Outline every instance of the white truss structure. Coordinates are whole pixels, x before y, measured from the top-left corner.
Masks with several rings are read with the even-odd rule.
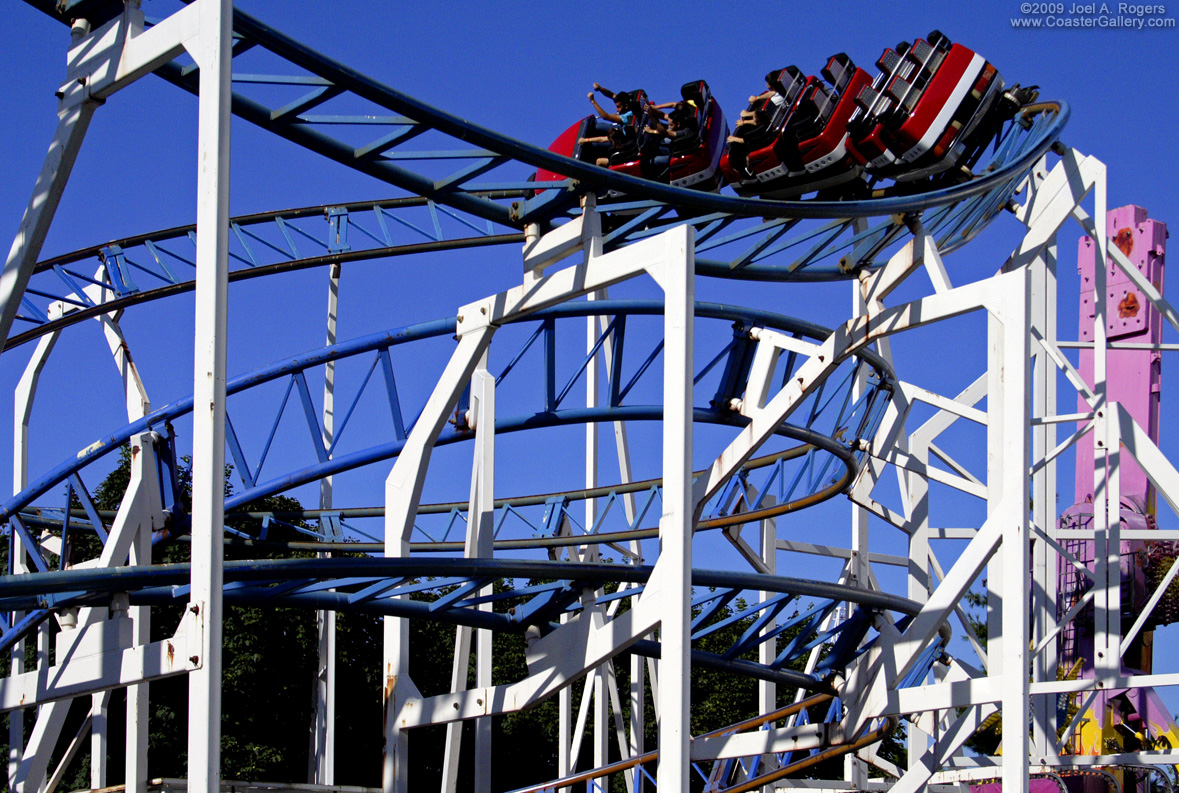
[[[1055,704],[1057,695],[1179,684],[1179,673],[1123,675],[1122,656],[1144,621],[1123,635],[1120,614],[1119,478],[1123,451],[1140,464],[1170,510],[1179,512],[1179,471],[1122,406],[1106,399],[1106,307],[1097,301],[1092,387],[1065,357],[1057,329],[1056,234],[1071,218],[1096,240],[1098,263],[1109,257],[1177,330],[1179,313],[1107,238],[1105,166],[1093,158],[1062,147],[1053,165],[1044,160],[1029,177],[1014,214],[1028,229],[1017,247],[987,279],[955,285],[932,238],[913,217],[913,239],[882,267],[853,282],[852,316],[820,344],[803,343],[768,329],[756,329],[757,349],[748,388],[737,408],[750,422],[693,482],[692,361],[694,325],[694,231],[686,225],[606,255],[592,199],[580,219],[527,242],[520,285],[459,308],[456,349],[386,481],[385,555],[406,556],[432,448],[465,387],[472,389],[468,423],[476,429],[465,556],[490,557],[495,465],[495,380],[487,371],[487,351],[503,323],[577,297],[604,298],[610,285],[649,276],[665,294],[662,546],[649,584],[628,610],[588,608],[528,648],[528,677],[511,682],[492,679],[490,632],[458,629],[451,692],[423,698],[408,673],[408,621],[384,619],[385,792],[410,790],[408,733],[425,725],[448,724],[443,793],[455,790],[462,721],[476,722],[477,792],[490,791],[491,716],[560,697],[559,773],[576,769],[583,728],[592,722],[594,764],[605,765],[612,735],[623,760],[642,754],[644,677],[649,677],[658,717],[658,788],[687,790],[691,761],[761,756],[771,770],[778,751],[854,742],[869,726],[890,717],[909,720],[908,766],[896,768],[867,746],[849,756],[844,780],[781,780],[774,787],[916,791],[1000,777],[1005,793],[1026,793],[1030,775],[1076,766],[1173,764],[1173,752],[1146,751],[1094,757],[1062,754]],[[960,394],[940,394],[903,379],[849,496],[853,504],[847,535],[815,542],[778,538],[772,518],[746,538],[738,528],[726,534],[755,571],[774,574],[782,553],[818,554],[843,560],[842,582],[879,589],[875,567],[898,566],[907,572],[907,596],[925,604],[902,632],[880,619],[878,641],[837,682],[846,713],[840,729],[786,722],[770,729],[693,741],[689,733],[689,640],[693,527],[703,506],[841,362],[868,347],[891,359],[891,338],[972,312],[986,314],[986,366]],[[228,84],[231,5],[227,0],[199,0],[148,31],[136,7],[97,31],[77,30],[59,129],[0,280],[0,333],[6,335],[93,110],[102,99],[186,49],[201,66],[194,402],[193,557],[191,606],[170,641],[149,642],[147,608],[85,609],[62,622],[52,667],[44,635],[36,669],[24,670],[17,651],[10,676],[0,681],[0,710],[37,707],[36,727],[26,737],[14,719],[9,779],[19,791],[52,791],[83,739],[91,732],[94,788],[105,785],[106,692],[129,687],[128,789],[146,790],[147,682],[168,675],[190,675],[189,789],[220,791],[220,666],[229,148]],[[1058,682],[1056,581],[1064,558],[1054,506],[1061,452],[1078,443],[1093,444],[1095,500],[1092,529],[1068,536],[1095,541],[1096,677]],[[150,532],[163,522],[150,438],[138,438],[129,489],[99,566],[148,563]],[[333,785],[333,622],[321,618],[321,674],[311,779]],[[39,374],[58,337],[42,337],[18,386],[14,427],[14,489],[27,482],[27,429]],[[147,396],[113,312],[101,319],[124,384],[129,420],[150,410]],[[929,679],[904,689],[898,684],[950,623],[967,635],[973,658],[944,656]],[[980,525],[936,526],[929,510],[934,488],[949,488],[986,503]],[[985,471],[973,473],[938,443],[960,421],[985,428]],[[91,714],[56,773],[47,766],[71,700],[92,696]],[[1032,726],[1004,731],[1000,757],[966,756],[963,742],[997,709],[1006,723]],[[614,659],[640,639],[656,635],[664,648],[659,662],[630,661],[630,690],[618,690]],[[990,596],[986,644],[973,634],[964,615],[964,596],[985,576]],[[587,404],[594,406],[614,351],[606,343],[587,371]],[[883,531],[902,531],[909,548],[906,556],[871,552],[871,535]],[[1084,397],[1085,412],[1059,412],[1058,372]],[[805,360],[785,387],[775,387],[774,368],[784,350]],[[600,449],[592,427],[586,443],[586,487],[595,487]],[[613,428],[624,482],[631,477],[626,426]],[[328,339],[334,339],[338,271],[332,273]],[[774,708],[775,686],[758,684],[762,710]],[[470,647],[475,646],[476,688],[465,689]],[[902,303],[889,300],[903,283],[922,295]],[[331,379],[324,406],[324,437],[331,437]],[[624,771],[628,793],[644,789],[640,774]],[[592,317],[587,327],[590,352],[602,326]],[[1061,440],[1057,425],[1077,422],[1084,427]],[[596,561],[594,546],[573,549],[579,560]],[[1096,294],[1105,294],[1106,270],[1096,267]],[[934,413],[918,424],[912,409],[921,403]],[[575,711],[570,685],[587,680]],[[869,781],[869,764],[892,776]],[[940,551],[945,540],[959,540],[951,555]],[[624,698],[631,703],[629,724],[622,720]],[[329,481],[321,504],[332,505]],[[588,500],[587,526],[597,506]]]

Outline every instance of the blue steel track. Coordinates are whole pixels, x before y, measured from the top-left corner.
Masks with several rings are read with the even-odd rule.
[[[918,194],[849,201],[770,201],[680,189],[611,172],[496,133],[415,99],[318,53],[241,11],[234,11],[235,57],[264,54],[271,67],[265,74],[235,69],[232,113],[263,129],[404,192],[384,202],[316,207],[233,219],[237,247],[231,281],[362,259],[519,243],[528,224],[548,229],[578,215],[584,194],[619,193],[625,200],[605,205],[607,250],[631,243],[687,222],[696,228],[698,274],[717,277],[788,281],[844,279],[881,264],[922,224],[946,254],[970,242],[1008,205],[1032,168],[1058,142],[1070,111],[1056,101],[1028,108],[1008,127],[970,181]],[[256,561],[225,564],[226,603],[346,610],[516,632],[532,626],[548,632],[561,613],[584,606],[582,595],[613,581],[635,584],[622,595],[600,595],[598,601],[638,595],[650,569],[635,565],[585,565],[501,559],[426,559],[416,556],[402,560],[372,558]],[[697,597],[693,639],[717,629],[709,620],[727,606],[735,609],[731,620],[773,618],[802,596],[817,599],[799,616],[778,625],[800,628],[797,638],[767,667],[739,657],[777,635],[745,635],[723,656],[696,653],[692,662],[820,691],[830,690],[824,679],[863,651],[874,614],[895,611],[901,624],[918,609],[911,601],[851,587],[750,574],[696,570],[692,583],[709,590]],[[187,255],[176,250],[177,241],[195,241],[195,229],[185,226],[90,247],[38,264],[18,318],[26,324],[7,341],[6,349],[90,317],[193,289]],[[133,605],[184,602],[189,571],[183,565],[33,573],[0,579],[0,609],[32,611],[20,624],[4,624],[0,650],[11,646],[54,609],[105,602],[113,592],[130,592]],[[857,442],[872,436],[895,379],[886,364],[871,352],[859,357],[875,378],[860,404],[851,404],[849,389],[834,424],[821,431],[811,424],[783,425],[778,433],[830,456],[805,496],[822,494],[833,465],[840,491],[863,463]],[[22,533],[21,514],[34,519],[34,501],[138,434],[164,428],[193,407],[190,398],[157,409],[144,419],[115,431],[40,477],[0,507],[0,517]],[[230,394],[352,355],[380,352],[402,342],[454,333],[455,321],[449,318],[334,345],[245,375],[229,383]],[[225,502],[228,511],[291,487],[398,455],[406,435],[401,424],[394,440],[255,482]],[[621,398],[598,410],[559,409],[550,397],[541,412],[497,421],[497,433],[592,421],[660,419],[659,405],[623,405]],[[762,312],[701,304],[696,315],[755,323],[811,339],[825,338],[826,329]],[[740,394],[748,370],[735,347],[723,352],[728,380],[711,407],[696,407],[696,421],[739,425],[723,398]],[[569,304],[528,318],[542,322],[600,312],[616,316],[659,313],[657,304]],[[196,67],[173,61],[157,70],[157,76],[191,93],[198,91]],[[497,599],[514,599],[512,612],[480,610],[479,589],[495,579],[513,582]],[[834,648],[813,675],[792,672],[785,666],[827,641]],[[85,2],[25,1],[63,22],[85,11]],[[298,90],[293,101],[269,105],[250,90],[259,84]],[[841,600],[859,604],[850,618],[825,631],[819,627]],[[332,130],[368,125],[380,133],[361,145],[347,142]],[[737,608],[741,592],[776,591],[769,602]],[[537,168],[568,175],[562,182],[529,182]],[[929,669],[941,647],[935,644],[913,671],[918,677]],[[469,439],[468,429],[444,431],[439,444]],[[328,221],[327,236],[299,225],[321,216]],[[408,596],[445,590],[445,605]],[[81,292],[87,282],[103,289],[100,303]],[[94,279],[78,270],[97,257],[99,267]],[[53,302],[69,309],[59,320],[48,317]],[[659,647],[642,643],[635,651],[657,656]],[[375,227],[362,225],[360,215],[372,211]],[[89,3],[100,15],[111,4]],[[302,237],[318,246],[311,256]]]
[[[370,204],[379,231],[358,224],[361,205],[336,205],[235,219],[234,279],[365,258],[517,242],[527,224],[548,228],[578,214],[582,194],[619,192],[626,198],[603,208],[616,217],[604,239],[607,250],[657,234],[678,223],[697,227],[697,272],[709,276],[761,280],[824,280],[848,278],[874,266],[908,239],[912,222],[919,219],[945,255],[975,238],[1009,203],[1033,165],[1057,143],[1068,117],[1068,106],[1056,101],[1028,107],[1005,131],[968,182],[913,195],[846,201],[774,201],[698,192],[642,180],[573,160],[481,127],[419,101],[309,49],[245,13],[235,11],[235,56],[262,60],[263,73],[235,65],[232,110],[238,116],[292,142],[406,192],[406,196]],[[174,229],[102,245],[38,264],[18,317],[23,323],[6,342],[11,347],[101,311],[81,290],[88,283],[100,283],[108,292],[102,301],[107,310],[192,289],[189,254],[161,244],[181,236],[195,241],[194,229]],[[196,68],[172,61],[156,71],[160,77],[190,92],[197,92]],[[27,0],[31,5],[62,21],[87,4],[67,3],[61,11],[49,0]],[[328,233],[309,232],[286,222],[315,214],[328,217]],[[292,101],[263,103],[257,87],[292,90]],[[538,167],[570,175],[565,181],[546,183],[527,181]],[[101,267],[97,281],[74,266],[97,256]],[[379,133],[360,145],[345,142],[342,130]],[[268,240],[250,231],[259,224],[278,225],[277,237]],[[47,306],[57,301],[74,310],[50,321]],[[309,257],[298,249],[310,241],[324,250]],[[411,240],[399,239],[385,219],[410,233]],[[134,245],[145,249],[134,262],[125,249]]]

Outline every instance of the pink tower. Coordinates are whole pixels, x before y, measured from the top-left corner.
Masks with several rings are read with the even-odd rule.
[[[1081,753],[1106,754],[1105,739],[1108,735],[1142,734],[1154,737],[1176,735],[1174,723],[1153,689],[1102,692],[1092,704],[1088,743],[1074,748]],[[1115,349],[1107,354],[1107,391],[1109,400],[1121,403],[1157,444],[1159,437],[1161,354],[1151,349]],[[1116,265],[1106,262],[1106,329],[1110,343],[1158,344],[1162,339],[1162,316]],[[1166,224],[1149,219],[1144,208],[1127,206],[1108,212],[1108,226],[1114,243],[1150,282],[1163,291]],[[1155,528],[1155,492],[1142,470],[1129,455],[1121,456],[1121,516],[1123,529]],[[1123,627],[1128,629],[1148,598],[1144,568],[1154,542],[1122,541],[1121,554]],[[1092,523],[1094,452],[1092,440],[1088,437],[1076,445],[1075,503],[1062,514],[1061,528],[1088,528]],[[1082,660],[1082,675],[1092,675],[1093,630],[1090,606],[1062,631],[1060,662],[1065,669]],[[1093,290],[1096,246],[1087,236],[1079,241],[1078,264],[1082,287],[1079,322],[1080,340],[1093,341],[1096,295]],[[1088,579],[1069,564],[1060,564],[1058,614],[1062,616],[1089,589]],[[1151,673],[1152,630],[1144,630],[1122,659],[1126,668]],[[1064,543],[1067,550],[1093,569],[1094,542],[1070,539]],[[1081,349],[1079,372],[1090,385],[1093,377],[1093,350]],[[1107,730],[1120,723],[1131,729],[1114,734]],[[1090,412],[1090,405],[1078,398],[1078,412]]]

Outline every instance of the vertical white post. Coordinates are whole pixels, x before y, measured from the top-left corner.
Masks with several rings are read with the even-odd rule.
[[[141,683],[127,687],[125,757],[125,793],[146,793],[148,779],[149,683]],[[128,610],[132,620],[133,642],[137,647],[150,643],[150,606],[131,606]],[[129,564],[135,566],[151,564],[151,532],[149,526],[141,529],[136,535],[130,547]],[[141,443],[151,443],[150,434],[139,435]]]
[[[468,556],[491,558],[493,554],[494,524],[495,441],[495,378],[487,371],[487,355],[485,351],[482,360],[471,379],[471,402],[470,415],[474,420],[476,432],[475,447],[475,463],[473,467],[468,519],[470,523],[468,534]],[[475,720],[475,769],[473,790],[477,793],[491,793],[492,717],[486,716]],[[492,686],[493,633],[489,630],[479,628],[475,633],[476,657],[476,686],[482,688]],[[481,597],[492,594],[492,585],[480,589]],[[492,606],[489,602],[480,606],[481,610],[490,611]]]
[[[195,306],[191,606],[203,623],[199,668],[189,675],[188,790],[192,793],[220,793],[223,550],[227,302],[232,1],[228,0],[199,0],[199,36],[191,52],[200,69],[198,125],[198,190]]]
[[[48,766],[52,749],[48,748],[55,745],[64,725],[71,704],[71,700],[57,700],[41,706],[38,710],[37,720],[30,733],[27,748],[16,776],[16,783],[13,789],[19,793],[32,793],[45,790],[48,782]]]
[[[593,678],[593,767],[601,767],[608,762],[608,713],[606,664],[597,668]],[[599,217],[596,211],[596,198],[591,194],[584,199],[582,233],[584,256],[587,263],[603,254]],[[585,489],[595,488],[598,484],[599,447],[598,424],[588,421],[585,426]],[[598,405],[600,384],[599,354],[594,353],[586,364],[586,408],[591,409]],[[599,322],[597,316],[586,316],[586,354],[592,353],[597,339]],[[584,501],[585,513],[585,527],[588,532],[598,518],[596,499],[588,498]],[[587,295],[587,301],[603,300],[605,294],[592,292]],[[609,776],[596,780],[603,790],[609,790]],[[596,552],[591,558],[597,558]]]
[[[853,585],[869,589],[869,511],[865,508],[853,504],[851,519],[851,546],[852,556],[849,568],[849,577]],[[859,281],[852,281],[853,317],[861,317],[867,313],[867,307]],[[852,403],[858,400],[864,392],[867,376],[865,372],[860,371],[852,385]]]
[[[644,730],[646,675],[646,660],[633,653],[630,660],[629,717],[629,757],[637,757],[645,752]],[[617,457],[619,465],[619,482],[624,484],[632,481],[628,436],[625,422],[617,421],[613,423]],[[616,338],[612,336],[602,347],[604,367],[608,382],[614,358],[621,351],[615,348]],[[629,524],[633,524],[637,511],[634,493],[627,493],[622,497],[624,512]],[[644,775],[637,769],[630,769],[627,774],[632,793],[643,793]],[[629,544],[634,557],[630,560],[633,565],[643,564],[641,543],[637,539]],[[598,318],[599,331],[604,334],[609,324],[609,317],[602,316]],[[608,290],[600,290],[596,295],[602,299],[608,298]],[[600,228],[600,220],[594,226]]]
[[[148,721],[149,715],[149,683],[127,686],[125,749],[125,776],[127,793],[145,793],[147,784]],[[129,422],[141,419],[151,411],[150,400],[119,324],[121,310],[99,317],[110,350],[123,382],[126,408]],[[92,710],[92,787],[106,787],[105,753],[107,721],[105,700],[101,705],[96,694]],[[129,549],[129,563],[133,566],[151,564],[151,530],[149,525],[136,532]],[[133,642],[138,646],[150,643],[150,606],[134,606],[126,609],[133,625]],[[154,442],[152,434],[143,434],[132,438],[132,446],[141,449]],[[158,493],[158,486],[151,486],[151,492]],[[95,290],[95,299],[103,290]]]
[[[90,727],[91,733],[91,787],[95,789],[106,787],[107,783],[107,728],[108,706],[110,694],[109,690],[91,695]]]
[[[461,752],[462,722],[450,722],[446,726],[441,785],[441,793],[455,793]],[[450,691],[456,692],[467,689],[471,632],[471,628],[467,626],[457,626]]]
[[[1095,459],[1100,470],[1104,459],[1104,521],[1097,522],[1095,513],[1095,559],[1096,585],[1101,589],[1096,601],[1095,617],[1097,624],[1094,654],[1095,676],[1097,681],[1119,677],[1121,670],[1121,643],[1120,486],[1120,433],[1116,418],[1117,402],[1105,401],[1099,410],[1096,429],[1103,432],[1104,437],[1097,439],[1097,455]]]
[[[866,589],[870,588],[869,523],[869,510],[852,503],[851,508],[851,558],[848,564],[848,578],[850,584]],[[855,787],[861,787],[864,778],[862,761],[854,754],[849,754],[845,762],[845,781]],[[867,306],[861,285],[857,280],[851,283],[852,291],[852,317],[861,317],[867,313]],[[862,370],[856,377],[852,385],[852,402],[857,401],[864,392],[867,376]],[[854,227],[857,234],[866,229],[867,223],[865,219],[857,219]],[[870,464],[863,475],[871,476]],[[767,788],[766,793],[773,793]]]
[[[998,592],[1001,598],[1002,634],[1001,652],[989,654],[993,666],[998,661],[1003,679],[1001,704],[1004,723],[1002,742],[1003,759],[1002,780],[1004,793],[1027,793],[1028,787],[1029,732],[1027,728],[1030,713],[1028,648],[1030,621],[1028,502],[1029,498],[1029,431],[1031,396],[1029,386],[1029,308],[1027,271],[1004,302],[1002,319],[990,321],[988,404],[988,505],[992,519],[1001,521],[1003,536],[1000,553],[1004,587]]]
[[[1058,580],[1057,557],[1042,540],[1033,542],[1032,636],[1035,646],[1055,628]],[[1031,323],[1051,345],[1056,343],[1056,246],[1053,241],[1031,265]],[[1057,492],[1056,464],[1055,459],[1034,474],[1032,481],[1033,523],[1052,539],[1056,537]],[[1057,415],[1056,367],[1041,346],[1033,347],[1033,415],[1037,417]],[[1044,763],[1049,754],[1055,755],[1056,727],[1056,705],[1054,697],[1040,696],[1032,703],[1033,720],[1032,737],[1033,752]],[[1050,642],[1046,648],[1032,657],[1034,682],[1055,680],[1058,658],[1057,642]],[[1040,460],[1057,445],[1056,424],[1041,424],[1032,428],[1032,459]]]
[[[387,617],[383,620],[384,650],[384,685],[383,696],[385,711],[384,723],[385,739],[382,773],[382,788],[385,793],[408,793],[408,733],[398,728],[396,722],[397,709],[401,706],[405,688],[403,678],[408,678],[408,657],[409,631],[408,620]],[[408,545],[396,537],[392,542],[402,545]],[[386,536],[387,556],[391,540]]]
[[[930,545],[929,482],[924,473],[908,471],[904,473],[910,503],[909,524],[911,531],[909,539],[907,596],[918,604],[927,602],[932,588],[929,558],[931,550]],[[921,764],[921,759],[928,750],[931,736],[914,723],[907,726],[907,753],[908,767],[912,769]],[[910,453],[925,466],[929,464],[929,439],[922,433],[916,431],[910,439]],[[913,242],[914,256],[924,261],[929,252],[931,241],[923,227],[917,224]]]
[[[636,757],[644,753],[645,679],[645,659],[636,654],[631,654],[629,700],[630,704],[629,735],[629,752],[631,757]],[[633,793],[643,793],[645,776],[636,768],[631,772],[632,776]]]
[[[572,699],[571,686],[565,686],[558,693],[558,752],[557,775],[559,779],[571,774],[571,749],[572,715],[571,711]],[[560,788],[558,793],[568,793],[572,788]]]
[[[336,659],[336,611],[319,611],[317,615],[317,667],[312,782],[321,785],[334,785]],[[325,363],[325,374],[322,435],[325,449],[330,449],[334,438],[334,395],[335,361]],[[334,263],[329,268],[329,293],[326,326],[326,346],[336,344],[340,264]],[[333,477],[328,476],[321,479],[320,509],[331,509],[333,501]],[[320,529],[325,536],[336,533],[327,531],[331,521],[321,518]],[[320,558],[330,557],[331,553],[319,553]]]
[[[1120,503],[1118,463],[1120,457],[1112,405],[1108,402],[1107,379],[1107,343],[1108,339],[1107,270],[1109,266],[1106,170],[1100,164],[1093,184],[1094,210],[1093,223],[1095,231],[1093,371],[1093,392],[1095,396],[1096,417],[1092,441],[1094,445],[1094,483],[1093,520],[1096,581],[1094,663],[1096,681],[1119,676],[1121,669],[1120,638],[1121,633],[1120,572]]]
[[[851,557],[846,570],[850,584],[866,589],[870,589],[869,510],[853,503],[851,507]],[[863,762],[854,754],[849,754],[845,762],[844,780],[855,788],[862,787],[865,776]],[[867,313],[867,306],[861,284],[857,281],[852,281],[852,317],[861,317]],[[864,392],[867,376],[862,370],[856,377],[852,385],[852,398],[853,404]],[[856,233],[862,232],[868,226],[865,219],[857,219],[855,226]],[[870,465],[865,475],[871,475]],[[768,786],[765,793],[772,793]]]
[[[768,575],[777,575],[777,551],[776,518],[770,517],[760,521],[760,555]],[[774,682],[758,680],[758,712],[763,714],[773,711],[777,704],[777,688]],[[760,644],[758,650],[758,662],[768,667],[776,657],[776,640],[770,639]],[[762,773],[778,768],[777,756],[773,753],[762,755]],[[777,596],[776,592],[759,591],[759,602],[763,603]],[[767,623],[762,634],[768,633],[776,627],[777,619]],[[765,496],[762,506],[772,506],[777,500],[772,496]],[[752,486],[746,485],[747,500],[755,497],[756,491]],[[765,793],[772,793],[773,785],[769,784],[763,788]],[[773,724],[767,724],[766,728],[773,728]],[[755,506],[750,502],[750,509]]]
[[[663,511],[658,528],[662,547],[659,563],[663,567],[660,639],[662,646],[659,668],[659,763],[656,786],[663,791],[687,791],[690,784],[689,754],[691,553],[694,513],[692,490],[692,419],[694,290],[694,227],[686,225],[666,234],[669,246],[664,257],[662,285],[665,293],[664,404],[662,464],[663,478]]]

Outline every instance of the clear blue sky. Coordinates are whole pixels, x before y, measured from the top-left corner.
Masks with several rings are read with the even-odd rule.
[[[731,116],[760,85],[763,73],[792,63],[813,73],[840,50],[868,68],[884,48],[936,29],[986,55],[1010,83],[1039,84],[1043,98],[1066,100],[1073,110],[1064,141],[1109,165],[1109,206],[1138,202],[1160,219],[1179,223],[1179,153],[1174,142],[1179,90],[1179,30],[1024,30],[1013,27],[1021,3],[857,3],[839,7],[766,2],[728,3],[598,2],[381,3],[242,0],[240,7],[316,50],[417,98],[513,137],[543,146],[591,107],[584,96],[594,80],[617,90],[641,86],[657,101],[672,98],[684,81],[704,78]],[[193,221],[195,205],[195,99],[154,77],[112,98],[96,117],[43,254],[52,255],[120,236]],[[0,66],[8,76],[0,92],[7,116],[0,128],[0,217],[14,233],[53,130],[68,30],[21,2],[4,5]],[[453,313],[456,306],[509,286],[518,276],[518,251],[514,249],[352,266],[343,277],[340,339]],[[123,422],[117,382],[97,325],[67,331],[45,374],[45,396],[35,415],[31,471],[42,471]],[[232,213],[391,196],[392,190],[235,120]],[[316,271],[241,284],[231,292],[230,376],[323,343],[324,273]],[[131,311],[124,325],[156,405],[191,393],[191,295]],[[980,370],[982,322],[964,321],[958,338],[926,334],[897,346],[911,364],[902,376],[948,391],[966,384]],[[753,287],[700,279],[699,298],[755,305],[829,324],[845,318],[851,301],[847,285]],[[951,272],[977,277],[998,268],[1018,236],[1015,220],[1003,217],[983,238],[948,260]],[[1076,311],[1071,295],[1076,232],[1069,228],[1061,237],[1061,336],[1075,339]],[[387,465],[341,486],[341,502],[377,504]],[[0,416],[10,415],[13,387],[31,347],[0,359]],[[1164,448],[1179,435],[1166,384],[1179,364],[1164,359]],[[800,515],[789,524],[810,538],[823,520]],[[976,505],[963,516],[934,515],[940,525],[962,525],[980,514]],[[164,0],[144,0],[147,15],[166,15],[176,6]],[[527,475],[503,466],[505,479],[530,492]],[[1061,507],[1071,502],[1071,476],[1062,476]],[[10,481],[9,455],[0,453],[0,483]],[[463,478],[456,487],[439,487],[439,497],[462,497]],[[847,520],[842,502],[831,520]],[[424,396],[429,374],[415,388]],[[636,286],[626,294],[651,295]]]

